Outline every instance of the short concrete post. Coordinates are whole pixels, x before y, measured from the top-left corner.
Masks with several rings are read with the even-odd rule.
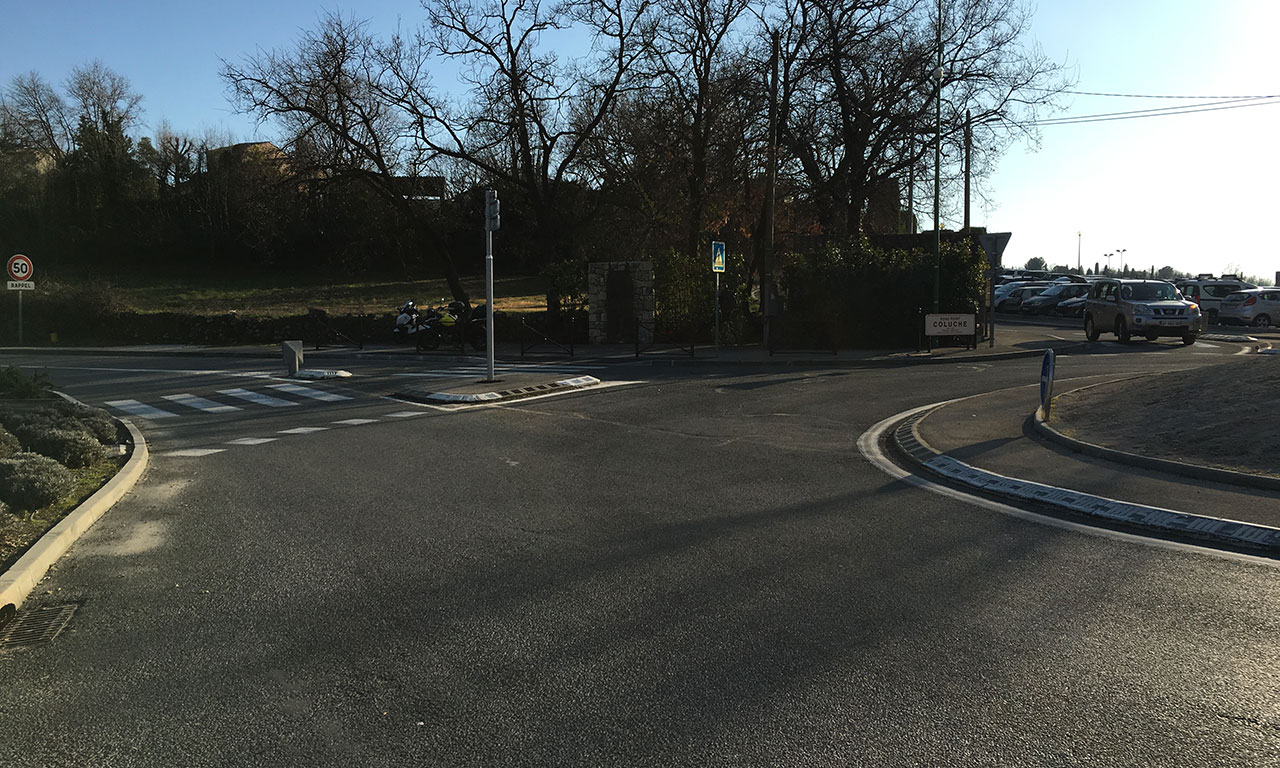
[[[287,374],[290,376],[296,376],[303,366],[303,342],[299,340],[282,341],[282,351]]]

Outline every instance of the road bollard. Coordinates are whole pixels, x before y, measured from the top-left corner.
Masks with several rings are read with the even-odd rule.
[[[296,376],[303,366],[303,342],[299,340],[282,341],[282,352],[287,374],[290,376]]]

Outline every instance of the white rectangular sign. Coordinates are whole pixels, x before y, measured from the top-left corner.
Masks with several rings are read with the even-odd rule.
[[[974,314],[927,314],[926,319],[926,336],[969,336],[974,335],[976,326]]]
[[[35,285],[33,281],[11,281],[13,280],[7,282],[7,286],[8,290],[35,290]]]

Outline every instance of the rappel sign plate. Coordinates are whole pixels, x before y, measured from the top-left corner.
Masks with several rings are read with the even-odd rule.
[[[721,273],[725,272],[725,243],[717,241],[712,241],[712,268],[713,272]]]

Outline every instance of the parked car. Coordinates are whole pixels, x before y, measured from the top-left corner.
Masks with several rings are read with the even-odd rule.
[[[1083,316],[1084,307],[1088,297],[1086,293],[1085,295],[1064,300],[1060,302],[1051,309],[1052,314],[1062,317],[1068,317],[1079,318]]]
[[[1051,284],[1040,293],[1023,301],[1018,309],[1023,313],[1047,315],[1051,313],[1052,309],[1065,299],[1075,298],[1087,295],[1090,289],[1089,283],[1083,282],[1064,282]]]
[[[997,305],[1013,291],[1020,288],[1037,286],[1042,287],[1046,287],[1051,284],[1046,281],[1014,281],[1016,282],[1005,283],[995,287],[993,306]]]
[[[1262,328],[1272,325],[1280,324],[1280,287],[1255,288],[1232,292],[1223,298],[1218,313],[1218,322],[1225,324],[1237,324]]]
[[[1088,341],[1097,341],[1102,332],[1113,332],[1121,343],[1127,343],[1134,334],[1143,336],[1150,341],[1169,336],[1180,338],[1185,346],[1192,344],[1204,329],[1204,318],[1198,305],[1181,297],[1173,284],[1158,280],[1124,279],[1108,278],[1094,282],[1084,307],[1084,329]]]
[[[1179,281],[1176,286],[1186,299],[1197,303],[1210,323],[1216,323],[1222,300],[1231,293],[1257,287],[1252,284],[1244,281],[1235,275],[1226,275],[1215,277],[1203,275],[1195,279]]]
[[[1046,284],[1025,286],[1015,288],[1002,298],[997,300],[994,305],[994,311],[999,312],[1017,312],[1023,302],[1045,290],[1049,286]]]

